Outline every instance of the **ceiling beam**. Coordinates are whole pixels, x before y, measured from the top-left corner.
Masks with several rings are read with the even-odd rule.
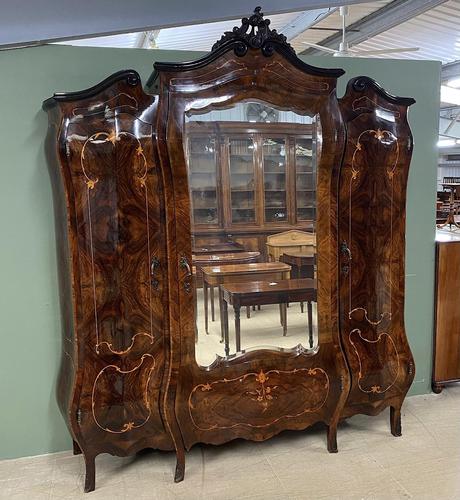
[[[445,64],[442,66],[441,77],[441,81],[445,81],[451,79],[460,77],[460,61],[453,61],[455,62]]]
[[[290,41],[308,29],[321,21],[337,10],[338,7],[328,8],[311,10],[299,13],[294,19],[278,31],[287,37],[288,41]]]
[[[439,135],[442,136],[452,138],[460,139],[460,124],[458,120],[440,117],[439,131]]]
[[[447,0],[395,0],[369,15],[348,26],[349,30],[358,30],[351,32],[347,32],[347,40],[350,45],[356,45],[409,20],[447,1]],[[319,42],[320,45],[334,49],[338,48],[342,35],[341,33],[337,33]],[[302,55],[323,55],[324,53],[317,49],[311,48],[302,52]]]
[[[161,30],[157,29],[157,30],[146,31],[139,33],[137,38],[135,48],[144,48],[153,49],[157,48],[156,45],[156,41],[159,35]]]
[[[148,31],[170,27],[236,19],[250,15],[257,3],[253,2],[249,8],[247,0],[233,0],[229,2],[217,2],[213,0],[196,0],[185,2],[181,0],[131,0],[127,1],[93,0],[85,7],[85,2],[77,3],[73,0],[16,0],[2,2],[0,21],[0,47],[9,48],[98,36]],[[296,12],[355,3],[363,3],[367,0],[282,0],[265,0],[262,5],[264,13],[269,16],[277,13]]]

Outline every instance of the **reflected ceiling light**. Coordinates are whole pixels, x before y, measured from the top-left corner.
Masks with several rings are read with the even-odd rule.
[[[441,85],[441,102],[447,104],[460,105],[460,89],[453,88],[445,85]]]
[[[451,147],[456,145],[456,140],[454,139],[439,139],[437,143],[437,147],[441,148],[446,147]]]

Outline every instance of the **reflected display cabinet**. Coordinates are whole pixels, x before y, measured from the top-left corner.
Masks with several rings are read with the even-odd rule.
[[[176,451],[175,481],[185,478],[185,451],[198,443],[222,444],[237,438],[262,441],[286,429],[302,430],[320,421],[327,427],[327,451],[337,452],[337,427],[340,420],[358,413],[373,415],[390,406],[392,435],[401,435],[401,407],[416,372],[404,328],[405,197],[413,141],[406,114],[414,99],[391,96],[368,77],[352,78],[342,99],[336,97],[337,80],[345,71],[312,67],[299,60],[284,36],[272,30],[258,7],[241,25],[224,34],[207,56],[189,63],[157,63],[145,91],[135,70],[120,71],[96,86],[80,92],[57,94],[43,103],[50,119],[46,147],[54,196],[63,331],[61,372],[58,387],[59,404],[73,440],[75,453],[82,453],[86,463],[85,491],[95,488],[95,457],[103,452],[124,457],[145,448]],[[316,240],[315,279],[306,280],[315,299],[313,319],[318,339],[313,349],[303,340],[289,348],[264,342],[261,348],[239,349],[204,366],[197,362],[196,294],[192,266],[192,232],[198,226],[284,224],[283,230],[302,220],[313,221]],[[288,112],[310,120],[297,126],[297,134],[233,133],[222,131],[199,135],[197,117],[235,108],[241,103],[264,105],[264,114]],[[268,264],[248,264],[254,272]]]
[[[312,231],[315,218],[316,178],[315,164],[316,148],[315,128],[313,124],[287,123],[247,123],[239,121],[197,121],[186,123],[186,154],[188,162],[192,225],[192,233],[196,244],[202,245],[230,239],[240,242],[254,251],[260,251],[266,260],[265,245],[267,236],[291,229]]]

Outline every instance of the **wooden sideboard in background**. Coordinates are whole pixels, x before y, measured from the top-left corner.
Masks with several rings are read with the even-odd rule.
[[[436,282],[434,348],[434,354],[432,384],[433,392],[440,394],[446,383],[460,381],[460,236],[438,231],[436,245]]]

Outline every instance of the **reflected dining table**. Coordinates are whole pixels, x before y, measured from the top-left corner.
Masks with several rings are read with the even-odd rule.
[[[208,291],[210,287],[219,287],[219,303],[221,330],[221,342],[224,338],[224,331],[222,313],[222,303],[223,299],[221,285],[229,283],[246,283],[257,280],[262,280],[273,281],[281,279],[285,280],[290,278],[291,265],[279,262],[269,262],[267,263],[231,264],[216,266],[208,266],[202,267],[203,281],[205,328],[206,334],[209,334],[208,311]]]
[[[230,354],[229,343],[228,312],[228,304],[233,305],[235,322],[235,332],[236,352],[241,352],[240,308],[244,306],[281,304],[283,335],[287,336],[287,304],[290,302],[306,302],[308,313],[308,335],[310,348],[313,348],[313,325],[312,302],[317,302],[316,280],[306,278],[304,279],[291,279],[276,281],[257,281],[249,283],[231,283],[221,286],[222,294],[222,318],[226,356]]]
[[[196,255],[192,253],[192,264],[196,267],[197,277],[197,286],[202,287],[202,274],[201,267],[220,265],[233,264],[244,264],[257,262],[260,258],[260,252],[256,251],[249,251],[247,252],[236,252],[200,254]],[[211,305],[212,319],[214,322],[214,312],[213,287],[210,291],[211,299]]]
[[[203,245],[194,245],[192,248],[192,254],[198,255],[207,254],[229,253],[230,252],[234,253],[237,252],[243,252],[246,250],[242,244],[232,241],[228,241],[226,242],[210,243]]]

